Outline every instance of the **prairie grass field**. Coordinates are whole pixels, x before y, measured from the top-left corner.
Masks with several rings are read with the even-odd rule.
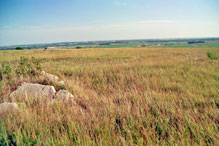
[[[206,47],[176,48],[159,47],[155,48],[105,48],[71,49],[25,50],[8,50],[0,51],[0,64],[10,65],[11,73],[9,77],[4,76],[0,84],[0,103],[13,101],[18,103],[20,110],[14,114],[0,116],[0,145],[85,145],[113,145],[188,145],[219,145],[219,64],[218,59],[210,59],[207,55],[207,50],[212,50],[219,55],[219,47],[210,48]],[[13,71],[17,68],[21,56],[28,58],[35,57],[41,65],[41,68],[47,72],[58,76],[65,81],[64,87],[74,95],[77,105],[74,106],[67,103],[62,103],[50,104],[46,101],[30,100],[20,100],[10,99],[9,94],[22,82],[42,82],[40,76],[28,76],[17,77]]]

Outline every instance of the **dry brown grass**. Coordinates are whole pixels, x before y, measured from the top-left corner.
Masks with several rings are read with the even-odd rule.
[[[219,103],[219,65],[218,60],[211,60],[207,57],[206,52],[209,48],[121,48],[117,49],[93,49],[65,50],[49,50],[45,51],[39,50],[5,51],[0,51],[0,63],[8,63],[15,67],[16,63],[20,56],[36,57],[40,60],[43,69],[50,73],[55,74],[62,78],[66,83],[65,87],[74,94],[78,106],[58,103],[54,105],[39,101],[23,101],[20,105],[22,110],[14,116],[8,116],[1,119],[0,126],[0,144],[6,144],[29,145],[33,144],[42,145],[147,145],[161,144],[170,145],[176,144],[185,145],[218,145]],[[10,91],[6,89],[8,85],[4,82],[0,98],[0,102],[11,100],[7,96]],[[39,79],[27,79],[30,81]],[[213,49],[218,52],[219,48]]]

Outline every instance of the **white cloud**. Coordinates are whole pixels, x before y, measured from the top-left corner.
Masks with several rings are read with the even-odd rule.
[[[116,1],[115,0],[114,5],[119,6],[127,6],[129,4],[125,2]]]
[[[146,20],[144,21],[139,21],[136,23],[141,24],[162,24],[166,23],[170,24],[173,23],[177,23],[177,22],[170,20]]]

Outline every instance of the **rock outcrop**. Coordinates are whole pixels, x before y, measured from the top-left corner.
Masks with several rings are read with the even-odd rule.
[[[45,85],[30,83],[26,83],[24,82],[15,91],[10,94],[10,97],[13,99],[21,99],[23,98],[28,99],[32,98],[45,99],[49,99],[55,101],[59,101],[68,103],[69,102],[73,103],[75,104],[74,100],[74,96],[66,90],[61,90],[57,92],[56,91],[54,87],[54,86]]]
[[[1,103],[0,106],[0,115],[4,114],[8,114],[12,113],[16,111],[18,111],[18,105],[16,103],[12,103],[6,102],[5,103]]]
[[[10,94],[10,97],[15,98],[54,98],[56,93],[56,91],[54,87],[53,86],[37,84],[29,83],[24,83],[26,82],[22,83],[23,84],[16,89],[18,90],[16,90]]]
[[[57,92],[54,87],[54,86],[38,84],[36,83],[28,83],[24,82],[14,91],[8,96],[13,99],[20,99],[18,100],[27,99],[47,99],[51,101],[51,103],[57,102],[58,101],[67,103],[71,103],[75,104],[74,100],[74,96],[66,90],[61,90]],[[42,70],[41,75],[46,78],[52,82],[58,83],[60,84],[64,84],[64,81],[60,81],[58,77],[54,75],[47,73],[44,70],[43,72]]]

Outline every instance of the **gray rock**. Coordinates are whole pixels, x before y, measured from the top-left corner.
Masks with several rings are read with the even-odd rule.
[[[49,81],[58,83],[59,84],[64,84],[64,81],[59,81],[59,77],[45,72],[46,71],[42,71],[41,74],[43,76],[49,80]]]
[[[64,81],[59,81],[58,84],[64,85]]]
[[[1,103],[0,106],[0,115],[8,113],[12,113],[16,111],[18,111],[18,105],[16,103],[12,103],[6,102],[5,103]]]
[[[60,91],[56,93],[56,100],[67,102],[73,102],[74,104],[74,96],[66,90],[60,90]]]
[[[53,86],[43,85],[39,84],[27,83],[22,83],[22,85],[18,87],[18,89],[11,93],[10,96],[10,97],[15,98],[51,98],[55,97],[56,90],[55,89]]]

